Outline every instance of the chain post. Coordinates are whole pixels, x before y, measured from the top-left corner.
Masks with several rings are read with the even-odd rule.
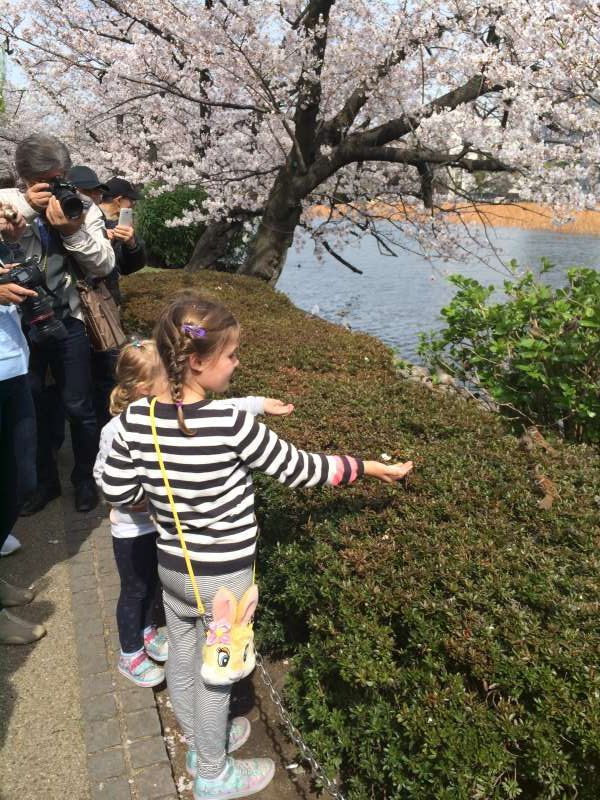
[[[256,664],[273,703],[277,708],[281,720],[290,738],[302,754],[302,759],[308,763],[312,771],[318,778],[327,792],[336,800],[346,800],[334,781],[329,778],[317,760],[313,750],[304,742],[300,733],[293,723],[289,714],[285,708],[282,700],[265,668],[262,656],[256,651]]]

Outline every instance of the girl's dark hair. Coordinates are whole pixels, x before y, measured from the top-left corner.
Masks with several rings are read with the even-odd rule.
[[[189,356],[194,353],[202,360],[210,359],[214,356],[219,355],[227,344],[233,332],[240,327],[236,318],[221,304],[211,301],[194,292],[187,291],[175,297],[160,316],[155,329],[154,337],[159,354],[166,372],[172,398],[177,407],[177,416],[179,428],[185,435],[192,436],[196,433],[186,426],[183,408],[183,390],[185,373]]]

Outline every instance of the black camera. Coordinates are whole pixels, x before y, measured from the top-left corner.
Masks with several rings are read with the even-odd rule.
[[[36,297],[29,297],[20,304],[20,309],[24,320],[29,326],[29,334],[32,340],[40,344],[50,340],[59,341],[65,339],[67,335],[67,331],[64,325],[55,315],[49,295],[55,296],[48,288],[37,258],[31,258],[19,264],[4,275],[0,275],[0,285],[12,283],[38,292]]]
[[[49,191],[56,197],[60,204],[64,215],[70,219],[77,219],[83,214],[84,208],[83,202],[77,193],[77,189],[74,185],[63,180],[57,177],[48,181],[49,185]]]

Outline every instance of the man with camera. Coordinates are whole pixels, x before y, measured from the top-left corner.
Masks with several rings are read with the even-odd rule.
[[[56,382],[70,426],[75,463],[71,476],[75,491],[75,506],[78,511],[90,511],[98,502],[92,471],[98,445],[98,426],[94,407],[89,342],[84,323],[76,283],[79,277],[104,277],[115,267],[114,251],[107,237],[102,215],[94,204],[77,194],[75,188],[65,182],[64,178],[71,164],[68,149],[60,140],[46,134],[34,134],[21,141],[15,151],[15,168],[25,190],[0,189],[0,202],[9,203],[22,215],[25,223],[19,242],[25,259],[38,259],[49,293],[42,301],[47,299],[50,309],[27,318],[31,354],[29,372],[37,412],[38,440],[37,460],[38,487],[31,499],[25,504],[22,513],[29,514],[39,511],[61,491],[48,422],[43,410],[42,393],[48,368]]]
[[[10,271],[5,265],[10,264],[12,251],[2,240],[15,238],[23,232],[25,225],[24,219],[14,212],[7,218],[0,207],[0,295],[0,549],[10,534],[24,500],[36,487],[35,453],[35,411],[27,377],[28,361],[28,346],[22,331],[17,305],[36,297],[36,292],[10,280]],[[0,579],[0,644],[29,644],[45,634],[45,627],[25,621],[6,609],[30,603],[34,596],[30,590],[18,588]]]

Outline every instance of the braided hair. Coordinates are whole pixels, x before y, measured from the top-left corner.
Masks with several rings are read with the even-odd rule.
[[[171,397],[177,408],[177,417],[179,429],[187,436],[195,436],[195,431],[190,430],[186,424],[183,406],[183,392],[189,356],[194,354],[201,360],[209,359],[219,354],[227,344],[233,331],[239,327],[238,320],[221,304],[209,300],[194,292],[187,291],[176,296],[160,315],[155,331],[156,345],[167,376]]]

